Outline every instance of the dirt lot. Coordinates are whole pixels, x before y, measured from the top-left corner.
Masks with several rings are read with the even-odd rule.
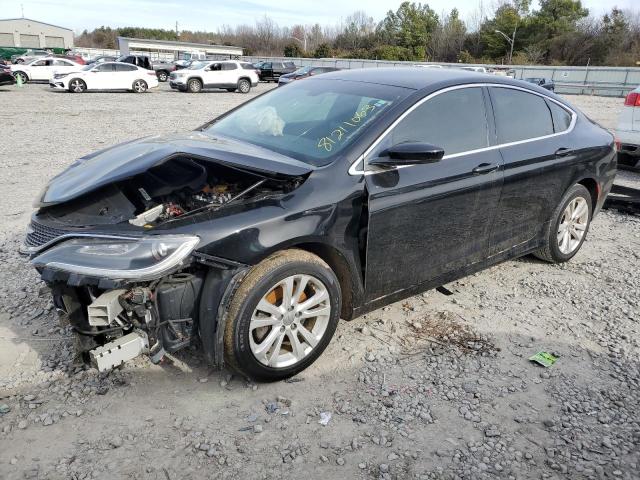
[[[143,135],[192,129],[249,97],[215,92],[194,95],[171,92],[166,85],[148,95],[94,93],[79,95],[52,92],[42,85],[0,89],[3,154],[0,158],[0,341],[0,478],[85,479],[314,478],[452,479],[513,478],[640,478],[640,274],[640,218],[605,212],[598,215],[582,251],[568,264],[553,267],[528,257],[510,262],[446,286],[453,295],[431,291],[340,325],[330,347],[316,364],[289,382],[255,385],[224,372],[210,371],[195,350],[157,367],[141,359],[107,375],[72,366],[70,332],[58,327],[55,313],[34,272],[16,252],[31,211],[31,202],[48,178],[85,153]],[[609,128],[613,127],[622,99],[573,97],[569,100]],[[526,360],[540,349],[558,354],[557,365],[545,370]],[[627,174],[623,181],[638,184],[637,178]],[[270,88],[261,84],[255,94]]]

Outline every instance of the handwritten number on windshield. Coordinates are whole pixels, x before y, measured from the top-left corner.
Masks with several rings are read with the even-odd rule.
[[[333,129],[330,135],[320,138],[317,145],[317,149],[323,149],[327,152],[331,152],[335,144],[341,142],[347,134],[361,126],[361,124],[370,112],[377,107],[374,105],[366,104],[361,110],[356,112],[348,121],[344,121],[339,125]]]

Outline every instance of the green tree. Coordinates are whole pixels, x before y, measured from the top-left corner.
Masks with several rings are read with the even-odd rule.
[[[404,1],[395,12],[389,11],[378,27],[378,36],[381,43],[403,48],[410,52],[410,60],[424,60],[426,55],[426,49],[439,24],[438,15],[426,4]]]
[[[303,52],[299,45],[296,43],[288,43],[284,48],[284,56],[287,57],[301,57],[303,56]]]
[[[314,58],[326,58],[331,57],[331,53],[332,54],[330,45],[326,43],[321,43],[323,44],[318,45],[313,54]]]

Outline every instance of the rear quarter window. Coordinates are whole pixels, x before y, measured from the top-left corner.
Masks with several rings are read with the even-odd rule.
[[[491,92],[499,144],[503,144],[542,137],[554,133],[553,123],[550,109],[543,97],[520,90],[496,87],[492,87]]]
[[[547,103],[551,112],[554,129],[555,132],[558,133],[565,131],[569,128],[571,124],[572,116],[568,111],[554,102],[547,100]]]

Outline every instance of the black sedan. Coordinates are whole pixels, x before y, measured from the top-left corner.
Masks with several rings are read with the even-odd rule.
[[[553,80],[547,78],[537,77],[529,77],[522,80],[539,86],[547,90],[555,91],[555,85]]]
[[[300,80],[321,74],[326,73],[332,72],[341,70],[335,67],[321,67],[307,66],[299,69],[292,73],[286,74],[280,76],[278,82],[278,86],[282,86],[297,80]]]
[[[313,363],[329,343],[340,318],[348,320],[392,302],[523,255],[532,254],[551,263],[567,262],[578,252],[613,183],[616,169],[614,137],[550,91],[514,80],[449,69],[380,69],[333,72],[270,91],[187,134],[143,138],[88,155],[54,178],[42,192],[23,249],[52,291],[55,304],[65,314],[80,338],[78,344],[102,371],[147,351],[154,361],[193,342],[198,337],[211,364],[225,364],[256,380],[278,380],[295,374]]]
[[[10,67],[0,62],[0,86],[8,85],[12,85],[16,83],[15,77],[14,77]]]

